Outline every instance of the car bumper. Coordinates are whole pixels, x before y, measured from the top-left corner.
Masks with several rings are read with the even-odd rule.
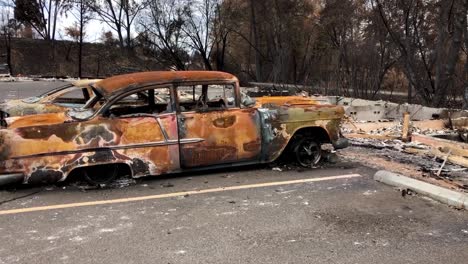
[[[23,181],[24,179],[24,175],[21,173],[12,173],[10,174],[0,174],[0,186],[16,183],[19,183]]]

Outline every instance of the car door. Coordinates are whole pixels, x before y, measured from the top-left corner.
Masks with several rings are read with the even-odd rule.
[[[188,86],[181,85],[177,87],[178,103],[178,120],[180,164],[184,168],[241,162],[254,161],[259,159],[261,150],[261,137],[259,115],[255,108],[248,108],[242,109],[238,103],[235,84],[200,84]]]
[[[157,175],[165,173],[174,172],[180,169],[179,163],[177,125],[176,114],[172,102],[170,94],[170,89],[165,87],[148,87],[123,96],[109,106],[107,111],[109,126],[111,130],[116,132],[118,138],[112,141],[119,143],[111,147],[124,157],[131,159],[132,169],[135,177],[147,175]]]

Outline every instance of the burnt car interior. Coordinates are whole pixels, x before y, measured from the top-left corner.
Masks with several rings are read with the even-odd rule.
[[[108,115],[112,117],[124,116],[124,115],[147,114],[157,114],[166,113],[172,111],[171,106],[171,101],[169,92],[169,88],[151,88],[143,91],[139,91],[123,97],[114,102],[108,111]]]
[[[204,85],[181,86],[177,87],[178,94],[179,100],[179,107],[181,112],[200,111],[213,111],[226,109],[230,108],[235,107],[235,101],[234,86],[229,84],[227,85],[214,85],[202,84]]]
[[[111,105],[102,110],[103,116],[108,117],[130,116],[141,114],[161,114],[173,112],[173,102],[171,98],[170,88],[149,86],[150,87],[141,87],[140,90],[125,94],[114,100]],[[202,84],[200,85],[186,85],[177,87],[177,92],[180,112],[202,112],[223,110],[236,107],[235,100],[235,88],[234,84]],[[88,111],[87,113],[79,114],[69,113],[72,117],[79,120],[88,118],[98,109],[106,104],[106,99],[99,94],[91,84],[93,95],[80,110],[75,109],[76,112]]]

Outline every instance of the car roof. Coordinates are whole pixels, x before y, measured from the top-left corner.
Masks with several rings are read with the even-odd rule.
[[[73,81],[70,83],[74,86],[81,88],[83,88],[91,84],[101,81],[103,79],[82,79],[80,80]]]
[[[151,71],[149,72],[142,72],[120,75],[107,78],[94,84],[94,87],[105,97],[130,89],[129,86],[136,87],[147,84],[159,84],[181,82],[219,81],[236,82],[239,80],[233,75],[228,73],[216,71]]]

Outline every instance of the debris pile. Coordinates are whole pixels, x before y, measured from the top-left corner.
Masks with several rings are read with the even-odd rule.
[[[343,152],[346,158],[356,159],[367,164],[371,163],[377,169],[387,166],[391,171],[406,169],[414,171],[408,173],[417,178],[422,177],[430,181],[437,180],[439,185],[443,185],[468,192],[468,145],[459,131],[468,131],[458,122],[454,128],[452,120],[409,120],[410,113],[403,115],[400,120],[392,121],[388,120],[376,122],[369,122],[348,118],[343,128],[343,134],[350,139],[351,149]],[[365,157],[364,153],[369,153],[372,148],[372,155],[370,159]],[[401,168],[397,164],[409,165]],[[377,157],[382,158],[381,165]]]

